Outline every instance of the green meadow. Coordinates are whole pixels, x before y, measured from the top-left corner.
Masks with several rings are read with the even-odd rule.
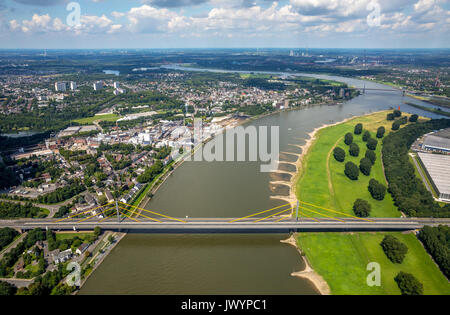
[[[328,216],[346,218],[345,214],[353,216],[352,206],[357,197],[366,200],[372,205],[371,217],[399,217],[400,213],[397,209],[389,193],[380,201],[374,200],[368,190],[369,179],[374,178],[387,186],[381,158],[382,140],[376,138],[376,132],[379,126],[384,126],[386,130],[385,137],[391,130],[392,121],[387,121],[386,116],[389,110],[351,119],[343,123],[324,128],[317,132],[314,140],[307,154],[304,158],[296,186],[296,195],[299,200],[319,207],[304,205],[299,214],[319,219]],[[448,281],[438,268],[414,234],[393,233],[402,242],[407,245],[409,251],[402,264],[393,264],[385,255],[380,245],[383,237],[390,233],[339,233],[324,232],[320,233],[297,233],[297,243],[311,264],[312,268],[323,277],[330,287],[332,294],[401,294],[394,278],[400,271],[412,273],[424,286],[424,294],[450,294],[450,286]],[[360,173],[358,180],[352,181],[344,173],[345,162],[351,161],[357,165],[364,156],[367,148],[362,136],[365,130],[370,131],[372,138],[379,140],[376,150],[377,159],[368,177]],[[368,287],[366,279],[370,272],[365,269],[370,262],[377,262],[381,268],[381,286]],[[358,144],[360,151],[358,158],[350,156],[349,147],[344,142],[344,135],[350,131],[353,135],[353,142]],[[344,162],[335,161],[333,150],[337,145],[346,151],[346,157]],[[353,134],[354,128],[357,123],[363,123],[363,132],[359,135]],[[323,208],[339,212],[337,213],[325,210]]]
[[[424,294],[430,295],[439,294],[450,294],[450,284],[417,239],[415,235],[411,233],[406,234],[398,232],[388,233],[333,233],[297,233],[297,243],[311,264],[312,268],[322,276],[330,287],[332,294],[362,294],[366,295],[389,294],[400,294],[400,290],[393,279],[400,271],[411,273],[424,285]],[[385,234],[393,234],[408,247],[408,252],[402,264],[394,264],[387,258],[380,245]],[[366,278],[372,272],[366,270],[367,266],[371,261],[380,264],[381,286],[368,286]]]

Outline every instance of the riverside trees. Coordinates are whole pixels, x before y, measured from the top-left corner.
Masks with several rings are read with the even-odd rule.
[[[380,183],[375,179],[371,179],[369,182],[369,184],[368,189],[371,194],[372,197],[377,200],[383,200],[385,196],[386,191],[386,187]]]
[[[380,244],[387,257],[394,263],[401,264],[403,261],[408,251],[408,249],[406,245],[398,240],[395,236],[390,235],[386,235]]]
[[[343,162],[345,159],[345,155],[346,155],[345,151],[341,148],[340,147],[336,147],[333,151],[334,158],[339,162]]]
[[[359,170],[357,166],[352,162],[348,162],[345,164],[345,168],[344,172],[346,176],[352,180],[357,180],[359,175]]]
[[[353,210],[356,216],[361,217],[368,217],[370,214],[371,210],[371,206],[366,200],[360,199],[356,199],[353,206]]]

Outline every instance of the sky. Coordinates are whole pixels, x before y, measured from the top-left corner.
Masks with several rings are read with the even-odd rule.
[[[296,48],[450,48],[450,0],[220,0],[0,0],[0,48],[76,49],[137,48],[271,48],[277,47]]]

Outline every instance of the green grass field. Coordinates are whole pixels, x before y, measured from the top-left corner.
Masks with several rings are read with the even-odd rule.
[[[403,271],[414,274],[424,286],[424,294],[450,294],[450,284],[413,234],[394,233],[398,238],[408,246],[409,250],[404,262],[400,265],[394,264],[388,260],[379,244],[386,233],[298,233],[297,242],[311,264],[313,269],[321,275],[329,285],[333,294],[401,294],[394,279],[398,272]],[[353,133],[354,127],[357,123],[362,123],[364,130],[368,130],[374,139],[378,126],[385,126],[387,134],[391,129],[392,122],[386,120],[386,114],[390,111],[384,111],[352,119],[344,123],[322,129],[316,134],[316,138],[302,164],[301,172],[296,187],[296,193],[299,200],[350,215],[354,215],[352,208],[354,201],[358,198],[367,200],[372,206],[371,217],[398,217],[400,214],[394,204],[391,196],[387,193],[384,200],[378,201],[373,199],[367,189],[369,180],[373,178],[386,185],[380,154],[383,145],[379,138],[376,151],[377,159],[369,177],[360,173],[358,181],[349,180],[344,173],[345,162],[351,161],[358,165],[366,150],[366,143],[362,141],[362,135],[354,135],[354,142],[360,146],[360,153],[358,157],[351,157],[348,152],[348,147],[344,142],[344,137],[347,132]],[[381,267],[381,287],[370,287],[365,283],[369,273],[366,269],[369,262],[378,262]],[[344,215],[306,206],[318,213],[309,212],[301,208],[301,214],[317,218],[324,217],[320,214],[336,217],[344,217]],[[346,160],[341,163],[336,161],[332,152],[335,146],[339,146],[346,151]]]
[[[93,233],[56,233],[55,235],[57,240],[71,239],[77,236],[79,238],[83,240],[85,240],[90,237],[93,236]]]
[[[322,276],[330,287],[332,294],[401,294],[393,278],[401,271],[412,273],[424,286],[424,294],[450,294],[450,285],[448,281],[435,264],[417,239],[414,234],[403,234],[395,231],[395,236],[408,247],[408,252],[402,264],[393,264],[386,256],[379,244],[387,233],[298,233],[297,238],[298,245],[306,255],[314,270]],[[381,279],[381,287],[368,287],[366,280],[371,271],[366,271],[367,265],[370,261],[380,263]]]
[[[371,217],[399,217],[400,213],[395,206],[391,196],[387,193],[383,201],[378,201],[372,198],[368,190],[368,183],[372,177],[388,186],[385,180],[381,157],[382,139],[377,139],[378,143],[376,151],[377,158],[369,176],[360,173],[358,180],[354,181],[349,179],[344,173],[345,163],[351,161],[359,166],[360,161],[364,156],[367,149],[366,142],[362,141],[362,135],[353,135],[353,142],[358,144],[360,152],[358,157],[351,157],[348,151],[349,147],[344,142],[344,137],[347,132],[353,133],[354,127],[357,123],[362,123],[364,130],[368,130],[374,139],[378,128],[383,125],[386,129],[386,135],[391,129],[392,122],[386,121],[386,114],[390,111],[384,111],[353,119],[341,124],[324,128],[317,133],[316,138],[302,164],[302,170],[296,185],[296,193],[299,200],[350,215],[354,215],[352,208],[354,201],[358,198],[366,200],[372,205]],[[337,162],[333,156],[333,150],[337,145],[346,151],[346,157],[344,162]],[[304,207],[326,215],[338,217],[344,215],[306,206]],[[304,209],[300,209],[304,214],[314,217],[320,217],[321,215]]]
[[[94,121],[117,121],[120,117],[119,115],[115,114],[107,114],[105,115],[100,115],[89,117],[74,120],[72,121],[83,125],[88,125],[93,124]]]

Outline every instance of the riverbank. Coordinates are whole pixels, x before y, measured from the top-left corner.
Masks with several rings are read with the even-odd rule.
[[[296,239],[294,235],[291,235],[288,239],[279,241],[282,243],[288,244],[295,247],[298,252],[302,258],[303,262],[304,262],[305,266],[304,270],[296,272],[292,272],[291,275],[297,277],[301,278],[306,279],[312,283],[318,292],[322,295],[330,295],[331,291],[326,281],[316,272],[312,268],[308,260],[299,247],[298,247]]]
[[[424,286],[424,294],[449,294],[448,282],[438,268],[436,268],[414,234],[408,233],[329,233],[295,233],[295,244],[305,257],[309,267],[304,270],[303,275],[311,273],[314,280],[318,274],[327,284],[331,294],[401,294],[393,278],[401,271],[413,273]],[[390,132],[392,122],[386,121],[386,114],[390,111],[381,111],[372,114],[349,118],[339,123],[323,126],[312,131],[308,140],[303,147],[297,177],[293,179],[292,194],[300,200],[326,208],[336,210],[348,215],[354,215],[351,205],[356,198],[364,199],[372,204],[372,215],[382,217],[399,216],[400,214],[393,203],[390,194],[386,194],[384,201],[375,201],[367,191],[367,181],[371,178],[375,178],[380,182],[384,182],[384,174],[381,161],[381,142],[379,138],[376,152],[377,164],[373,166],[370,176],[360,175],[358,181],[351,181],[343,175],[343,163],[335,161],[332,155],[333,147],[340,146],[347,151],[347,147],[343,142],[344,133],[353,132],[354,124],[362,123],[364,129],[372,133],[372,138],[379,125],[386,127],[386,133]],[[388,260],[380,245],[381,240],[388,234],[394,235],[407,245],[409,250],[407,257],[402,264],[394,264]],[[366,267],[371,261],[381,264],[381,287],[369,287],[366,280],[370,272]],[[315,215],[309,215],[319,220],[322,214],[335,217],[343,216],[317,210]],[[361,135],[353,135],[355,143],[361,146],[365,142],[360,142]],[[346,154],[346,161],[357,162]],[[365,155],[363,150],[359,155],[358,161]],[[320,282],[312,282],[319,286]]]

